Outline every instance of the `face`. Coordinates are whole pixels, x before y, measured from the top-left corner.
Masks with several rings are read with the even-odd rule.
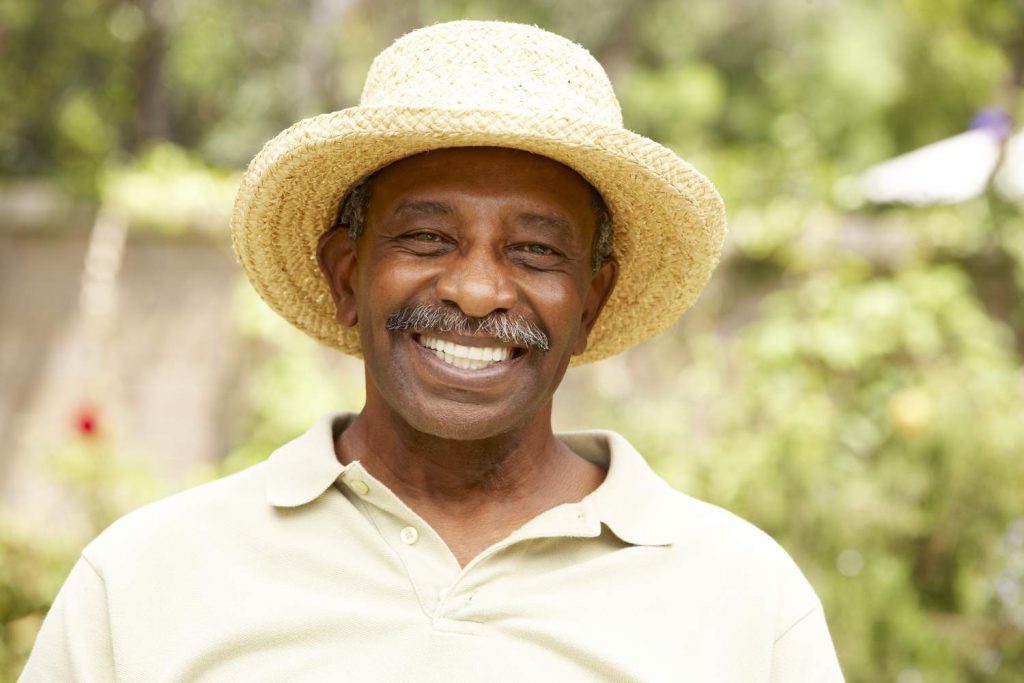
[[[385,409],[417,431],[453,439],[482,439],[511,431],[537,419],[549,420],[550,400],[572,357],[586,349],[587,336],[614,285],[618,267],[610,261],[594,273],[590,248],[596,226],[593,189],[574,171],[552,160],[520,151],[494,148],[456,148],[420,154],[392,164],[375,176],[364,233],[355,245],[342,230],[321,239],[319,259],[333,291],[340,324],[359,325],[367,376],[367,409]],[[509,330],[534,334],[507,334]]]

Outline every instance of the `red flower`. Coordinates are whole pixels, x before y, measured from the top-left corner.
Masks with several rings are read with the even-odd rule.
[[[77,412],[75,416],[75,428],[78,433],[85,437],[90,437],[95,436],[98,431],[98,418],[97,413],[92,406],[83,406]]]

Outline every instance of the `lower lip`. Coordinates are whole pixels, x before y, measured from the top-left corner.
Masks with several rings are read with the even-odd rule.
[[[446,385],[458,388],[481,388],[488,387],[509,379],[526,355],[524,351],[507,360],[496,362],[484,368],[478,369],[471,369],[459,368],[448,363],[437,357],[434,351],[423,346],[410,335],[406,335],[407,341],[417,349],[432,375]]]

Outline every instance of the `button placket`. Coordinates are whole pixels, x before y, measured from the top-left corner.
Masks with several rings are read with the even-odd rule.
[[[349,489],[358,493],[358,480],[367,486],[368,494],[358,496],[384,540],[392,549],[401,563],[426,616],[433,620],[442,602],[439,591],[443,587],[452,587],[458,580],[461,569],[442,539],[412,510],[385,486],[379,483],[357,463],[352,463],[346,483]]]
[[[480,624],[465,622],[457,616],[464,614],[472,599],[470,589],[461,586],[465,573],[440,537],[410,508],[385,486],[373,478],[358,462],[353,462],[347,469],[339,483],[356,495],[356,499],[401,564],[426,616],[436,628],[447,631],[475,633]]]
[[[411,525],[400,526],[405,520],[399,517],[392,517],[391,521],[394,525],[390,535],[394,549],[404,566],[410,581],[419,597],[424,613],[436,627],[437,620],[450,611],[458,582],[460,569],[441,539],[436,537],[426,528]]]

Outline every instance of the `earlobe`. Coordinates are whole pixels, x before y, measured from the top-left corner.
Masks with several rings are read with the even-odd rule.
[[[357,268],[356,246],[343,226],[323,234],[318,242],[317,255],[319,267],[327,282],[335,307],[335,319],[344,326],[353,327],[358,321],[358,313],[356,304],[355,287]]]
[[[573,349],[573,355],[580,355],[586,350],[589,335],[600,314],[611,295],[617,282],[619,271],[617,262],[610,258],[593,275],[590,281],[578,336]]]

